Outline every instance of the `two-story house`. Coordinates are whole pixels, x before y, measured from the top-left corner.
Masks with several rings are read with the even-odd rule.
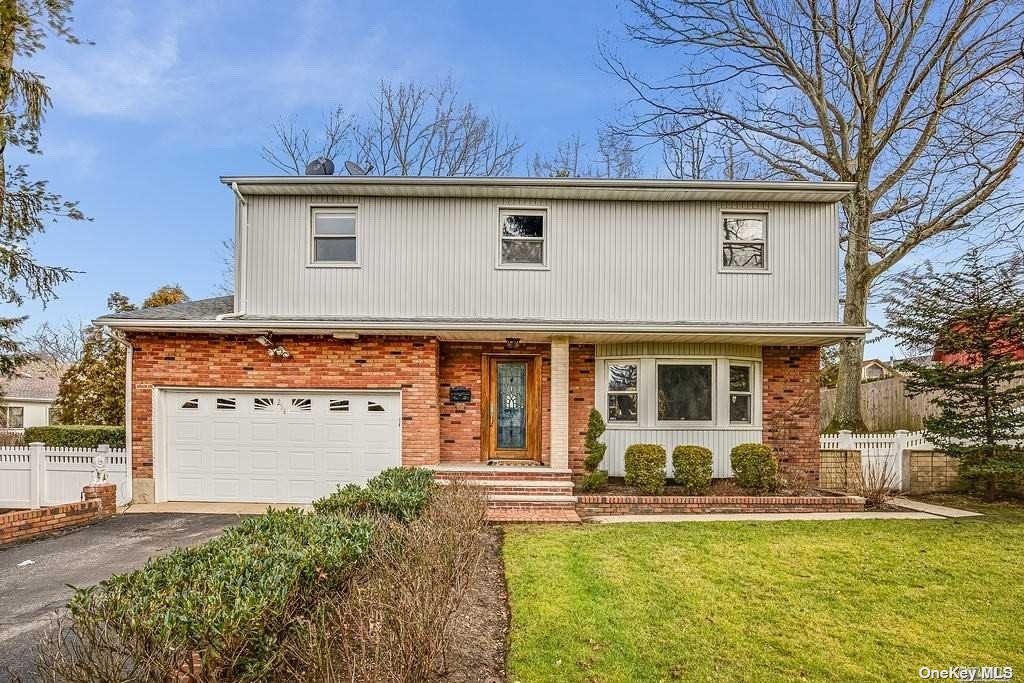
[[[537,503],[529,488],[543,480],[571,494],[568,478],[581,470],[587,415],[595,406],[607,420],[605,469],[622,476],[625,447],[640,442],[705,445],[713,451],[715,477],[730,477],[729,450],[738,443],[758,441],[773,445],[783,466],[817,479],[819,346],[867,331],[838,323],[838,203],[852,188],[844,183],[710,182],[542,178],[306,177],[223,177],[235,197],[236,295],[100,317],[99,322],[119,331],[130,345],[129,386],[132,495],[136,501],[233,501],[308,502],[342,483],[363,481],[385,467],[428,466],[481,478],[492,472],[509,505]],[[524,486],[501,488],[504,479],[525,481]]]

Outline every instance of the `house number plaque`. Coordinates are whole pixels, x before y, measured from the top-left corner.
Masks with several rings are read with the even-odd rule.
[[[456,387],[451,387],[449,391],[449,398],[452,403],[467,403],[471,401],[471,390],[467,387],[458,386]]]

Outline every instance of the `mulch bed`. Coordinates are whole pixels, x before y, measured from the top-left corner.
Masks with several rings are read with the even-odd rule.
[[[454,641],[447,655],[448,674],[438,680],[460,683],[503,683],[506,679],[505,673],[509,619],[509,612],[502,554],[502,533],[500,527],[490,526],[485,530],[485,548],[472,585],[463,603],[453,618]]]
[[[740,488],[730,479],[714,479],[708,492],[701,495],[710,496],[742,496],[753,495]],[[593,493],[599,495],[615,495],[638,496],[651,495],[644,493],[633,487],[626,486],[623,479],[619,477],[609,478],[608,486],[601,490]],[[770,493],[756,494],[760,497],[787,497],[791,496],[812,497],[834,497],[832,493],[810,489],[797,491],[784,489]],[[682,496],[689,495],[676,485],[669,483],[660,495],[667,496]],[[585,493],[577,487],[575,491],[575,495],[581,495]]]

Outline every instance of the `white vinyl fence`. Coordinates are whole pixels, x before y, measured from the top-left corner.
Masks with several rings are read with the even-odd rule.
[[[0,508],[36,508],[81,500],[81,488],[96,479],[95,457],[102,456],[107,480],[117,485],[117,504],[122,505],[128,503],[127,478],[127,455],[125,449],[113,449],[101,444],[97,449],[77,448],[51,448],[39,443],[14,447],[0,446]]]
[[[888,467],[895,477],[895,485],[902,489],[902,454],[904,449],[926,448],[930,446],[922,431],[912,432],[904,430],[897,430],[891,433],[874,433],[860,434],[841,429],[838,433],[824,434],[820,435],[820,449],[860,450],[862,466],[866,471],[870,468]]]

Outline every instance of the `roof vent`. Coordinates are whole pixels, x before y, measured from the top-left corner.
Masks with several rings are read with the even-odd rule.
[[[328,158],[318,158],[309,162],[306,167],[305,171],[305,175],[329,176],[334,174],[335,167],[333,161]]]

